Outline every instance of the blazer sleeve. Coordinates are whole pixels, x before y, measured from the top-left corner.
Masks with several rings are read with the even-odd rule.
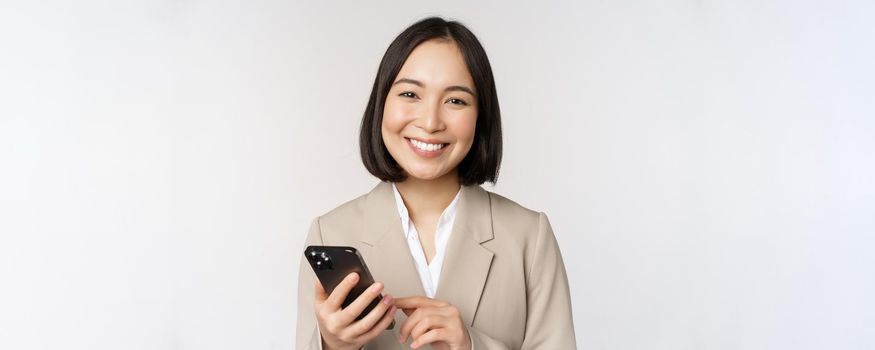
[[[314,301],[315,299],[315,276],[302,253],[301,256],[298,281],[296,342],[296,349],[322,350],[321,333],[320,335],[315,317]],[[312,224],[306,239],[306,245],[321,245],[322,241],[319,223],[319,218],[317,217]]]
[[[569,287],[565,268],[558,244],[553,233],[551,226],[545,214],[540,213],[538,234],[535,245],[534,256],[527,275],[527,314],[525,335],[521,349],[576,349],[576,344],[572,316],[572,308]]]

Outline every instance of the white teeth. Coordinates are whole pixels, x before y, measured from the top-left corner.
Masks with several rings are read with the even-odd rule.
[[[422,142],[414,139],[410,139],[411,143],[417,148],[424,151],[429,152],[435,151],[442,148],[445,144],[431,144]]]

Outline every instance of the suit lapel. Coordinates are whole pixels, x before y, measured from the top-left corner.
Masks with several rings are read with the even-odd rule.
[[[490,199],[488,193],[479,186],[462,186],[456,216],[447,250],[435,299],[447,301],[456,306],[467,324],[473,325],[474,318],[493,259],[493,253],[480,244],[493,239],[493,230]],[[417,295],[425,295],[412,257],[401,226],[391,185],[381,181],[367,196],[364,210],[365,218],[365,225],[359,239],[363,244],[360,250],[374,278],[384,283],[386,292],[398,297]]]
[[[360,241],[365,244],[360,249],[368,267],[375,280],[384,283],[386,292],[398,297],[425,294],[422,286],[406,241],[390,183],[380,182],[367,196],[364,210],[365,218],[365,226],[360,236]]]
[[[440,281],[435,297],[439,300],[445,300],[456,306],[468,325],[472,326],[477,308],[491,265],[494,254],[480,244],[493,238],[491,207],[488,193],[479,186],[462,186],[455,220],[441,273]]]

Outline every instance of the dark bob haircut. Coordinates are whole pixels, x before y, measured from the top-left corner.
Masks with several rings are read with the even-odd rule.
[[[474,82],[478,107],[473,144],[468,153],[458,166],[459,180],[462,185],[478,185],[488,182],[496,183],[502,155],[502,138],[499,105],[492,70],[485,51],[478,40],[470,30],[460,23],[436,17],[430,17],[421,20],[412,25],[399,34],[389,46],[381,61],[365,112],[362,119],[360,133],[360,150],[362,161],[369,172],[383,181],[399,182],[406,179],[406,174],[389,152],[383,141],[381,129],[385,102],[389,91],[400,70],[410,53],[420,44],[431,39],[446,39],[454,41],[460,49]]]

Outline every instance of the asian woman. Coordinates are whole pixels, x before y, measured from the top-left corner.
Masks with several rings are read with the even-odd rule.
[[[525,208],[515,202],[479,187],[485,182],[496,182],[502,154],[502,137],[499,107],[493,75],[486,53],[477,38],[463,24],[433,17],[421,20],[404,30],[390,45],[381,62],[361,124],[360,149],[364,166],[381,181],[369,192],[315,218],[305,242],[309,245],[351,246],[359,250],[376,282],[344,309],[341,304],[360,276],[350,273],[329,295],[303,259],[299,276],[297,343],[298,349],[399,349],[412,348],[457,349],[575,349],[569,288],[560,249],[545,214]],[[355,319],[373,299],[381,295],[383,300],[360,320]],[[394,319],[396,327],[386,329]]]

